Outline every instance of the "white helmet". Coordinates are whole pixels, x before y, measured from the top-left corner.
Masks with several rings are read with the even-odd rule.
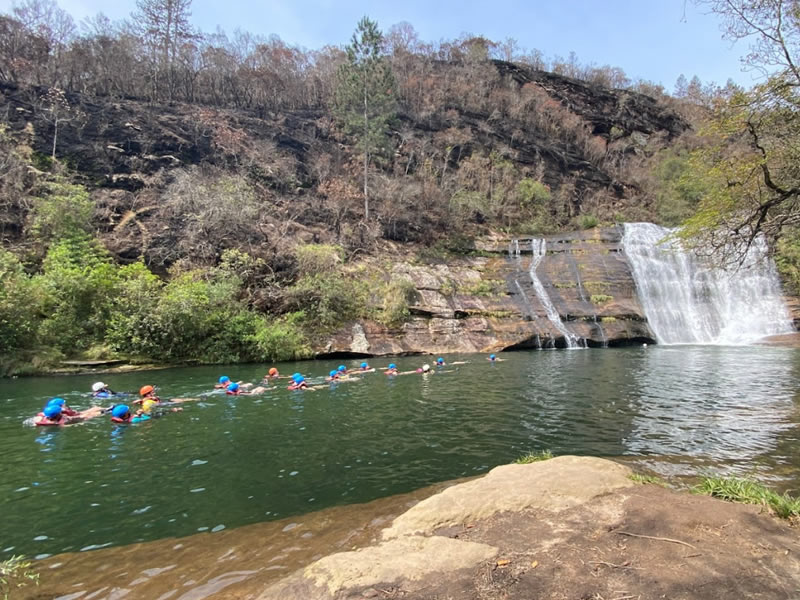
[[[430,366],[428,364],[424,364],[422,368],[423,372],[428,372],[430,370]]]
[[[92,385],[92,391],[94,392],[98,392],[105,388],[106,386],[107,385],[102,382],[97,382]]]

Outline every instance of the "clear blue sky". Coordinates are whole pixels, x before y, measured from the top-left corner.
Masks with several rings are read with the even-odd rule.
[[[349,1],[345,0],[193,0],[192,21],[195,27],[210,33],[220,26],[229,34],[238,28],[259,34],[276,34],[287,43],[315,50],[327,44],[339,45],[347,43],[358,20],[365,14],[376,20],[385,32],[392,24],[408,21],[424,41],[452,39],[464,33],[479,34],[496,41],[514,37],[522,47],[540,49],[549,59],[556,55],[565,57],[574,50],[582,64],[591,63],[622,67],[629,77],[646,79],[662,84],[671,92],[679,75],[698,76],[705,82],[714,81],[723,85],[729,78],[745,86],[753,85],[755,75],[741,72],[739,57],[746,53],[747,47],[742,41],[735,45],[721,39],[718,19],[713,15],[704,14],[689,0],[496,0],[492,2],[464,0]],[[101,11],[114,20],[126,18],[135,6],[135,0],[59,0],[59,5],[78,20]],[[0,0],[0,11],[9,12],[13,0]]]

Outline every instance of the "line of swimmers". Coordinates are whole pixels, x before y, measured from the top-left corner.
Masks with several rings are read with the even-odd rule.
[[[139,389],[139,397],[130,403],[138,406],[133,410],[126,404],[114,404],[108,407],[94,406],[82,411],[78,411],[69,407],[64,399],[59,397],[52,398],[45,406],[42,411],[33,418],[33,424],[38,427],[69,425],[86,421],[109,413],[111,422],[120,424],[137,423],[160,417],[169,412],[179,412],[183,409],[173,405],[198,400],[194,398],[174,398],[164,403],[156,394],[155,387],[151,385],[146,385]],[[124,393],[116,393],[111,390],[102,382],[96,382],[92,387],[94,398],[124,397],[129,395]],[[160,410],[156,410],[158,406],[163,406]]]
[[[126,404],[115,404],[108,407],[94,406],[82,411],[71,409],[63,398],[57,397],[50,399],[41,412],[34,417],[33,422],[34,426],[62,426],[82,422],[109,413],[111,422],[119,424],[138,423],[162,416],[168,412],[178,412],[183,409],[173,405],[198,400],[198,398],[174,398],[164,403],[156,394],[155,386],[146,385],[139,389],[139,398],[130,402],[138,406],[134,411]],[[260,386],[253,387],[252,383],[232,382],[228,376],[221,376],[213,388],[225,391],[226,395],[257,395],[275,387],[266,387],[269,383],[282,379],[291,379],[287,390],[313,390],[326,387],[326,385],[314,385],[310,386],[302,374],[296,373],[290,376],[281,376],[277,368],[272,367],[264,377]],[[328,384],[343,381],[358,381],[360,375],[377,371],[366,362],[362,362],[357,369],[349,370],[345,365],[341,365],[335,370],[331,370],[325,380]],[[129,396],[128,394],[115,392],[102,382],[97,382],[92,385],[92,398],[104,399]],[[381,370],[388,376],[398,376],[414,374],[426,374],[431,372],[431,365],[425,364],[416,369],[400,372],[393,362]],[[434,364],[439,369],[448,366],[443,357],[438,357]],[[501,360],[494,354],[490,354],[487,360],[493,363]],[[457,361],[449,364],[454,365],[467,364],[467,361]],[[160,411],[155,409],[160,406],[164,406]]]

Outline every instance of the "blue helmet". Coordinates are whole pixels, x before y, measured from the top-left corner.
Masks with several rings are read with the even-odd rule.
[[[360,366],[360,368],[364,369],[368,368],[368,363],[366,362],[362,362]]]
[[[344,372],[346,371],[346,367],[344,365],[340,365],[338,368],[339,373],[340,372]]]
[[[439,363],[444,363],[444,359],[442,357],[438,357],[440,358],[437,358],[436,362]]]
[[[61,414],[61,407],[57,404],[50,403],[44,408],[43,415],[49,419],[53,419],[58,418]]]
[[[304,377],[299,373],[295,373],[292,377],[293,381],[296,382],[296,383],[304,380]]]
[[[497,357],[496,356],[495,354],[491,354],[489,358],[493,360]]]
[[[230,380],[231,379],[227,376],[221,376],[218,381],[219,381],[219,384],[227,384]]]
[[[234,392],[238,390],[239,390],[239,384],[233,382],[227,385],[227,391]]]
[[[397,368],[395,364],[394,363],[390,363],[388,366],[388,369],[395,369]]]
[[[112,412],[112,416],[116,418],[123,418],[129,414],[130,410],[128,406],[120,404],[113,407]]]
[[[56,405],[60,407],[63,407],[66,403],[64,399],[59,397],[54,397],[47,403],[48,407],[50,405]]]
[[[339,373],[335,370],[331,370],[333,371],[330,371],[329,376],[332,378],[338,374]]]

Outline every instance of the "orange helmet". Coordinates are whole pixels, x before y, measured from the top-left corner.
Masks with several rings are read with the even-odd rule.
[[[269,373],[270,376],[274,376],[278,374],[278,372],[277,368],[273,367],[271,368],[270,368],[268,373]]]
[[[145,385],[147,386],[143,386],[140,390],[140,395],[143,396],[154,392],[154,387],[151,385]]]

